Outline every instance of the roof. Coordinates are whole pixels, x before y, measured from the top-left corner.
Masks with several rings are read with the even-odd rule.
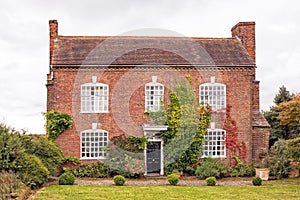
[[[269,123],[267,121],[261,112],[253,112],[252,117],[252,126],[255,127],[270,127]]]
[[[51,65],[63,66],[68,65],[151,65],[186,65],[221,66],[254,66],[253,62],[249,56],[246,50],[239,40],[235,38],[196,38],[174,37],[149,37],[127,36],[108,37],[76,36],[59,36],[54,41],[54,49],[51,61]]]

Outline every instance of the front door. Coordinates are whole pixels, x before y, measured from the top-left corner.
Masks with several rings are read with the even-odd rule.
[[[147,173],[160,173],[161,167],[161,142],[159,141],[151,141],[147,146],[146,156],[147,166]]]

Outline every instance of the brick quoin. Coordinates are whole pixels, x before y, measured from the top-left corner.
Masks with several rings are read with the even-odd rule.
[[[227,103],[231,108],[231,113],[232,117],[236,122],[238,129],[238,141],[246,143],[247,154],[246,163],[258,162],[258,151],[262,148],[268,148],[269,132],[269,126],[259,111],[259,81],[255,80],[255,22],[247,22],[239,23],[231,29],[233,38],[228,39],[230,43],[232,39],[238,46],[240,42],[246,50],[253,64],[245,66],[233,65],[201,66],[195,66],[186,64],[182,65],[151,65],[147,66],[130,64],[122,65],[111,65],[107,67],[98,67],[94,65],[79,68],[77,64],[63,64],[65,57],[57,57],[56,52],[56,44],[58,47],[63,40],[67,40],[71,46],[71,43],[76,36],[69,36],[70,38],[58,35],[57,20],[50,20],[50,70],[47,76],[47,111],[54,110],[68,113],[72,118],[74,123],[73,127],[63,132],[56,140],[56,142],[63,152],[65,156],[75,156],[80,158],[80,132],[91,128],[91,123],[97,123],[99,128],[108,131],[110,138],[124,133],[130,135],[143,136],[143,132],[142,125],[150,123],[151,121],[145,111],[145,84],[151,82],[151,76],[157,76],[157,82],[164,84],[166,104],[168,105],[168,92],[171,87],[175,79],[179,80],[190,74],[195,92],[199,96],[199,84],[210,82],[210,76],[216,76],[215,82],[226,84],[226,99]],[[108,113],[89,114],[85,113],[80,113],[80,89],[81,85],[92,81],[92,76],[97,76],[97,82],[105,83],[109,85],[109,104]],[[78,35],[78,43],[85,43]],[[168,57],[163,59],[171,62],[173,58]],[[55,64],[59,58],[62,59],[61,64]],[[83,160],[83,163],[93,162],[90,160]],[[163,58],[169,52],[160,54]],[[86,51],[83,46],[82,51]],[[138,55],[138,50],[134,55]],[[126,58],[131,55],[125,55]]]

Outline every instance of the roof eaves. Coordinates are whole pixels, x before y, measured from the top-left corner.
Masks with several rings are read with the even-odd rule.
[[[54,64],[50,66],[53,67],[78,67],[76,68],[85,67],[123,67],[121,66],[128,67],[136,67],[140,66],[147,67],[156,67],[160,66],[173,67],[186,67],[190,66],[199,67],[256,67],[256,65],[252,64],[238,64],[240,65],[226,64],[219,65],[217,64],[189,64],[191,65],[187,64],[144,64],[146,65],[140,64],[85,64],[81,65],[71,64]]]

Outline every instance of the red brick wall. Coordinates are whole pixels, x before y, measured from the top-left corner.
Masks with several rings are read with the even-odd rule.
[[[259,101],[260,101],[259,94],[259,81],[254,81],[253,88],[253,111],[258,111],[260,110]]]
[[[110,138],[123,133],[139,136],[143,136],[142,123],[149,123],[149,117],[144,113],[145,109],[145,102],[144,85],[152,81],[151,76],[158,76],[157,81],[165,85],[165,97],[167,97],[169,87],[175,79],[178,81],[190,73],[197,96],[199,95],[199,85],[206,82],[210,82],[210,76],[216,76],[215,82],[225,83],[227,87],[227,105],[231,105],[231,113],[232,117],[237,123],[239,134],[238,140],[245,142],[247,149],[247,161],[252,162],[252,134],[251,117],[253,101],[252,93],[254,85],[253,82],[253,68],[216,68],[182,69],[141,68],[127,69],[110,69],[104,72],[101,68],[89,69],[79,70],[75,68],[57,68],[53,70],[53,85],[48,85],[48,110],[53,109],[60,112],[65,112],[71,115],[74,122],[73,127],[62,134],[56,139],[57,144],[63,149],[64,155],[72,155],[80,158],[80,132],[91,128],[91,123],[98,123],[98,128],[108,131]],[[80,85],[92,81],[92,76],[97,76],[98,81],[109,85],[109,113],[87,114],[80,113]]]
[[[260,163],[259,154],[260,151],[263,150],[268,150],[269,144],[269,136],[270,132],[269,131],[269,127],[253,127],[253,147],[252,151],[253,157],[253,162],[256,163]]]

